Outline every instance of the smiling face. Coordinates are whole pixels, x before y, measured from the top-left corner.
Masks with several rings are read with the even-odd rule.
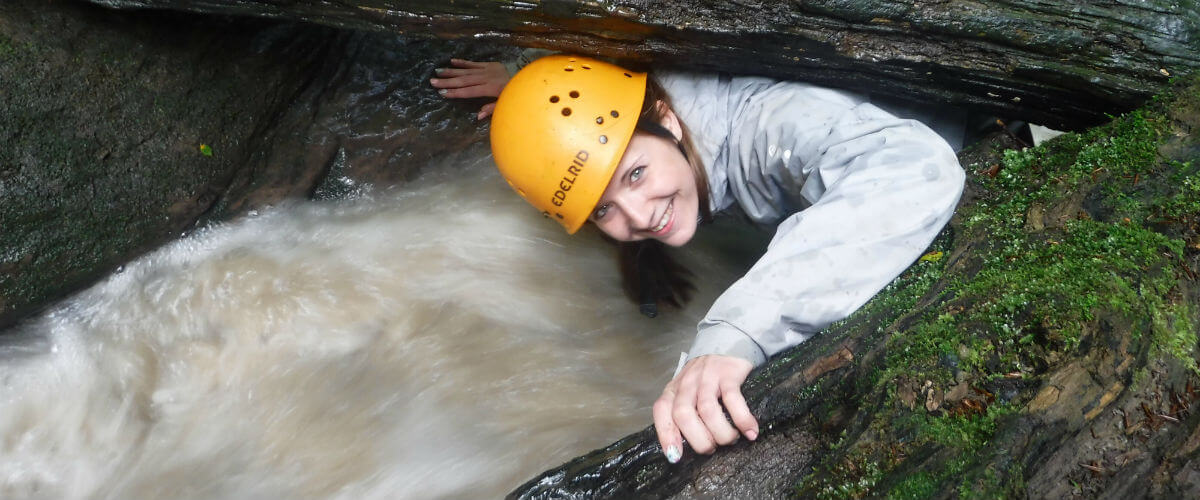
[[[610,181],[591,215],[590,220],[609,236],[620,241],[655,239],[672,246],[681,246],[691,239],[696,230],[699,211],[699,196],[695,174],[675,141],[639,131],[633,135]],[[681,129],[677,117],[668,109],[660,123],[677,138],[681,137]]]

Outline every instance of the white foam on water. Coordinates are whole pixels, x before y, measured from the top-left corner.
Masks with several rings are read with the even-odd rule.
[[[194,233],[141,258],[0,341],[0,498],[200,499],[357,498],[496,498],[541,471],[650,425],[650,407],[693,335],[696,321],[737,270],[713,255],[692,251],[687,259],[706,276],[692,308],[648,320],[621,295],[610,246],[589,230],[571,238],[512,194],[485,158],[468,168],[442,169],[397,192],[341,203],[297,203]]]

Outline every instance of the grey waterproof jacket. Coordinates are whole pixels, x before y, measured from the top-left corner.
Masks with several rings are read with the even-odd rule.
[[[919,258],[951,216],[962,193],[965,176],[949,143],[927,126],[915,120],[898,118],[858,95],[797,82],[710,74],[660,72],[653,74],[669,94],[673,109],[688,129],[707,172],[713,214],[737,205],[755,223],[777,227],[765,255],[717,299],[699,326],[697,337],[681,362],[712,353],[738,357],[759,365],[772,355],[804,341],[832,323],[850,315]],[[526,49],[519,60],[507,65],[510,73],[550,51]],[[953,126],[939,128],[949,136],[962,133]],[[907,112],[935,116],[910,107]]]
[[[715,214],[736,204],[753,222],[777,227],[767,251],[747,273],[720,296],[703,319],[686,359],[712,354],[737,356],[758,365],[774,354],[802,342],[835,321],[848,317],[917,259],[950,218],[962,192],[965,176],[952,148],[940,136],[918,121],[898,118],[854,94],[796,82],[783,82],[765,78],[658,72],[656,76],[672,100],[673,109],[688,129],[709,176],[711,208]]]

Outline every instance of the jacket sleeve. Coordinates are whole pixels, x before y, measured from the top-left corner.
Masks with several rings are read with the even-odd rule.
[[[738,122],[730,139],[730,184],[740,205],[749,215],[792,214],[780,222],[764,256],[717,299],[701,323],[687,359],[716,353],[739,357],[758,365],[776,353],[801,342],[860,307],[920,256],[951,216],[961,194],[965,176],[951,148],[938,135],[919,122],[897,118],[874,106],[834,93],[829,101],[791,95],[782,105],[764,106]]]

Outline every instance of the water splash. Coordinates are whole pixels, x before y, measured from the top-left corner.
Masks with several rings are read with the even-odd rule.
[[[694,333],[695,321],[736,270],[712,252],[686,256],[707,277],[693,309],[646,320],[621,296],[609,246],[592,233],[570,238],[512,195],[485,158],[466,168],[437,168],[402,192],[369,194],[350,202],[299,203],[271,209],[234,223],[208,227],[133,262],[0,342],[0,498],[496,498],[540,471],[649,425],[649,408]]]

